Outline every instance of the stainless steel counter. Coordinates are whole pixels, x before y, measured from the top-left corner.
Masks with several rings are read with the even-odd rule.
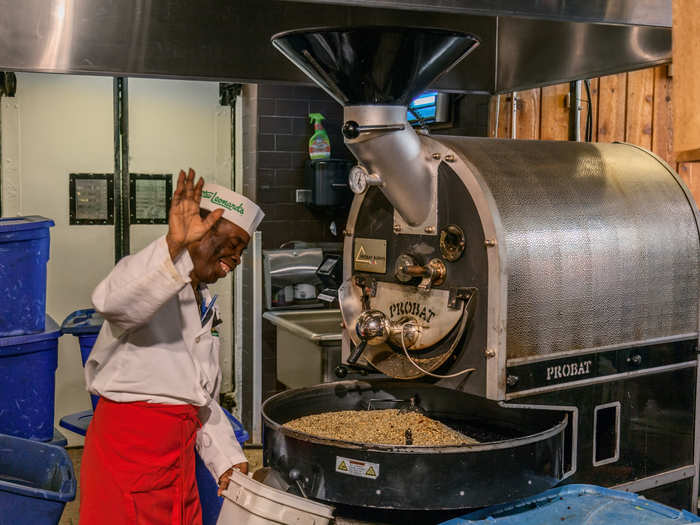
[[[342,321],[340,310],[335,310],[291,311],[269,311],[264,313],[263,317],[279,328],[282,328],[294,334],[320,345],[339,345],[342,339]]]
[[[314,310],[270,311],[263,313],[263,317],[277,327],[276,351],[277,355],[277,379],[291,389],[336,380],[334,370],[340,364],[342,331],[340,310]]]

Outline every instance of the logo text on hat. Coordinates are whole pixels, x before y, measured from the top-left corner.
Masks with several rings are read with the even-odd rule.
[[[236,205],[231,202],[224,199],[218,196],[217,192],[211,192],[205,190],[201,192],[203,197],[209,199],[212,203],[220,206],[228,210],[237,212],[242,215],[244,215],[244,211],[243,202]]]

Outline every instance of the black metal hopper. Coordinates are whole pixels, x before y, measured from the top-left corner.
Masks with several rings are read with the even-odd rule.
[[[479,39],[474,35],[441,29],[383,26],[364,26],[360,27],[302,29],[280,33],[272,37],[272,44],[342,105],[408,105],[413,98],[444,73],[448,71],[479,45]]]

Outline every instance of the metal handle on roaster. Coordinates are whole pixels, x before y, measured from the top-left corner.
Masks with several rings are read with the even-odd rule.
[[[364,351],[367,345],[367,341],[363,341],[353,349],[350,355],[347,360],[347,363],[352,365],[356,364],[359,358]]]
[[[344,137],[351,140],[359,137],[361,133],[378,132],[400,131],[405,129],[406,125],[402,123],[392,124],[365,125],[361,125],[354,121],[349,121],[345,122],[341,130]]]
[[[294,481],[302,497],[308,499],[308,497],[302,483],[303,477],[299,469],[293,467],[289,472],[289,479]]]

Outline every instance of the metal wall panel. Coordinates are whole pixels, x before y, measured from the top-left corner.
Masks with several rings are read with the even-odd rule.
[[[526,17],[553,20],[598,22],[612,24],[646,25],[664,27],[671,27],[672,21],[670,0],[549,0],[545,2],[538,0],[304,0],[310,2],[322,4],[351,5],[359,5],[383,8],[408,9],[427,11],[437,11],[454,13]]]
[[[625,71],[644,68],[670,61],[671,33],[669,29],[653,27],[624,27],[583,23],[507,18],[500,18],[498,36],[497,92],[506,92],[559,83],[575,79],[590,78]]]
[[[228,2],[173,0],[27,0],[20,2],[0,0],[0,69],[7,70],[187,78],[247,82],[279,81],[309,83],[308,79],[271,46],[269,38],[279,31],[317,26],[390,25],[433,27],[471,32],[481,37],[482,45],[469,58],[437,81],[436,88],[466,92],[490,92],[510,90],[642,67],[671,59],[670,28],[615,25],[601,26],[535,19],[495,16],[503,13],[542,17],[585,19],[572,13],[571,3],[557,2],[549,10],[530,2],[520,9],[503,0],[492,11],[480,1],[473,10],[454,0],[437,8],[433,3],[391,2],[355,1],[345,5],[269,0]],[[587,20],[618,21],[623,18],[618,8],[605,8],[599,0]],[[650,14],[651,8],[632,13],[627,19],[637,23],[667,24],[665,11],[659,20]],[[663,0],[645,0],[642,6],[651,6]]]

